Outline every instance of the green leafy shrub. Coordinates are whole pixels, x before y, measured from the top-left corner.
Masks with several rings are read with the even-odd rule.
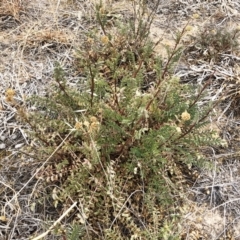
[[[39,159],[50,159],[38,169],[37,177],[41,182],[42,186],[51,184],[48,189],[55,206],[63,210],[68,208],[72,201],[78,201],[78,211],[71,216],[72,222],[84,228],[85,233],[81,232],[82,239],[136,239],[143,236],[149,239],[178,239],[171,237],[171,232],[177,231],[172,224],[171,230],[165,226],[170,213],[174,210],[174,204],[181,204],[172,196],[176,194],[182,197],[177,191],[182,187],[181,183],[188,168],[206,163],[200,154],[201,146],[219,144],[218,140],[212,136],[212,132],[202,130],[207,124],[206,119],[211,109],[211,105],[199,108],[198,103],[201,99],[202,94],[207,85],[197,91],[195,86],[181,84],[179,78],[173,75],[172,70],[174,65],[179,59],[182,49],[178,46],[186,29],[177,34],[176,43],[172,49],[168,49],[168,58],[165,63],[154,51],[154,46],[148,36],[143,29],[149,27],[143,18],[136,23],[130,22],[130,26],[124,26],[116,21],[116,30],[109,29],[101,5],[97,7],[97,18],[103,34],[91,32],[86,38],[85,44],[78,50],[75,67],[86,80],[86,87],[83,91],[68,86],[64,73],[60,65],[56,63],[55,72],[55,84],[50,97],[34,97],[29,101],[36,105],[38,112],[21,114],[24,120],[28,122],[32,128],[35,142],[38,146],[36,152]],[[140,16],[144,15],[139,11]]]

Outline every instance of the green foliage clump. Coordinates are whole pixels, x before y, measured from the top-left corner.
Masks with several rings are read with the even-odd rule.
[[[127,26],[123,27],[121,23],[116,23],[116,30],[109,29],[100,4],[97,8],[97,18],[101,27],[100,31],[90,33],[82,47],[77,53],[76,68],[86,80],[86,87],[83,91],[68,86],[64,73],[60,65],[56,63],[55,72],[55,84],[50,97],[35,97],[30,100],[37,106],[37,112],[24,115],[24,119],[32,126],[38,155],[42,160],[50,159],[39,168],[37,177],[42,180],[42,184],[52,184],[52,188],[48,185],[55,206],[63,210],[68,208],[72,201],[78,201],[78,211],[71,216],[73,225],[85,230],[83,239],[137,239],[144,236],[150,239],[177,239],[177,237],[171,238],[171,231],[176,231],[173,224],[170,230],[165,224],[176,200],[173,196],[182,187],[181,183],[187,170],[191,166],[198,166],[205,163],[200,154],[201,148],[206,145],[219,144],[219,140],[213,137],[213,132],[203,130],[207,123],[206,119],[211,109],[211,105],[200,108],[198,104],[204,89],[200,89],[196,94],[196,86],[184,85],[180,83],[180,79],[172,74],[172,68],[179,59],[182,49],[178,46],[182,37],[185,33],[185,29],[177,35],[176,44],[172,49],[168,49],[168,58],[166,63],[154,52],[154,45],[142,29],[150,27],[141,19],[138,26],[132,22]]]

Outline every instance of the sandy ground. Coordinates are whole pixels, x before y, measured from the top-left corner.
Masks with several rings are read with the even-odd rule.
[[[30,144],[27,134],[28,127],[21,123],[16,116],[17,110],[16,106],[6,101],[6,91],[10,88],[16,91],[15,101],[19,104],[24,104],[27,97],[34,94],[43,95],[48,93],[52,83],[54,64],[57,60],[63,67],[69,84],[74,86],[79,78],[78,73],[71,69],[74,61],[74,51],[80,45],[84,35],[93,27],[94,5],[97,1],[51,0],[10,0],[0,0],[0,90],[1,94],[0,111],[0,239],[24,239],[41,228],[40,219],[44,221],[45,215],[40,216],[32,210],[31,199],[32,189],[37,186],[35,180],[28,182],[38,165],[31,164],[32,159],[21,153],[21,148]],[[184,217],[182,225],[183,236],[187,239],[240,239],[240,227],[239,223],[240,211],[240,167],[238,150],[239,140],[239,116],[235,107],[230,104],[232,98],[228,97],[221,107],[213,110],[215,115],[210,127],[216,128],[226,144],[221,151],[217,152],[210,148],[209,159],[215,164],[216,168],[212,170],[203,170],[199,177],[189,191],[189,200],[183,209]],[[224,27],[228,29],[235,29],[240,27],[240,4],[238,0],[200,1],[190,0],[186,1],[178,0],[160,1],[155,20],[151,29],[151,36],[154,42],[160,41],[156,46],[155,51],[162,56],[167,57],[164,45],[173,46],[175,33],[182,30],[185,26],[189,26],[189,30],[183,40],[183,46],[187,47],[195,44],[196,37],[205,27],[209,31]],[[238,92],[240,72],[240,61],[239,50],[229,53],[221,62],[213,63],[197,57],[189,50],[176,68],[176,72],[184,82],[194,82],[202,84],[207,76],[213,74],[215,81],[209,89],[209,95],[206,100],[220,96],[224,90],[235,96],[234,101],[239,97]],[[106,1],[110,14],[122,17],[132,13],[131,1],[126,0],[114,1]],[[212,201],[217,195],[221,197],[219,205]],[[154,4],[149,1],[149,12]],[[33,111],[35,106],[26,106]],[[23,238],[19,232],[25,232]],[[2,217],[7,216],[7,220]],[[8,228],[8,237],[6,234]]]

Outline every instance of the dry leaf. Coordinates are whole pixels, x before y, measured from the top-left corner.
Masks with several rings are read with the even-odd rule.
[[[7,220],[6,216],[0,216],[0,221],[5,222],[7,222]]]

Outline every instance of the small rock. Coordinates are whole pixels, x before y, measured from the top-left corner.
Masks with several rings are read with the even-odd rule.
[[[3,141],[6,139],[6,136],[2,135],[1,137],[0,135],[0,140]]]
[[[0,143],[0,149],[5,149],[6,148],[6,144],[2,143]]]
[[[16,144],[15,147],[15,149],[20,148],[25,144],[23,143],[19,143],[21,144]]]
[[[15,140],[17,138],[17,134],[12,134],[10,137],[11,140]]]

